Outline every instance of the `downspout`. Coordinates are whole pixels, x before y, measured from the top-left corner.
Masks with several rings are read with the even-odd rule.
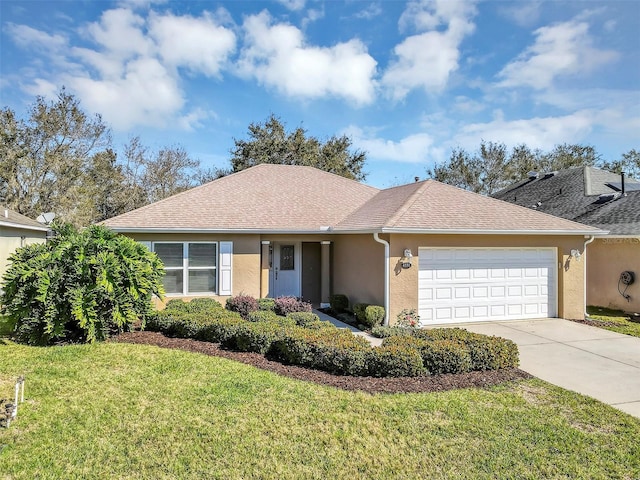
[[[378,232],[374,232],[373,235],[375,241],[384,245],[385,249],[385,273],[384,296],[384,305],[385,311],[384,326],[389,326],[389,297],[390,287],[389,270],[390,248],[389,243],[378,236]]]
[[[589,240],[585,241],[584,244],[583,254],[584,262],[584,285],[583,289],[584,297],[584,313],[585,319],[588,318],[587,308],[587,273],[588,275],[587,266],[587,245],[591,243],[595,240],[595,236],[592,235]]]

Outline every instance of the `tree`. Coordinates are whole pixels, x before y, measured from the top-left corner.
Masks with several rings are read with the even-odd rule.
[[[640,179],[640,150],[632,149],[622,154],[620,159],[609,162],[605,162],[605,168],[615,173],[619,173],[624,172],[628,176],[636,179]]]
[[[262,163],[311,166],[352,179],[360,181],[366,179],[366,174],[362,171],[366,158],[366,154],[359,150],[351,151],[352,141],[348,136],[333,136],[324,142],[312,136],[308,135],[306,130],[300,127],[291,132],[287,132],[284,125],[279,118],[271,114],[264,123],[251,123],[248,128],[249,140],[234,139],[235,146],[231,151],[231,172],[237,172]]]
[[[13,322],[16,339],[25,343],[43,345],[64,341],[91,342],[108,338],[110,334],[128,329],[139,320],[143,324],[152,312],[151,295],[164,295],[162,284],[163,266],[158,257],[138,242],[100,226],[92,226],[80,231],[69,225],[54,225],[55,238],[45,244],[34,244],[20,248],[10,256],[10,265],[3,278],[4,292],[1,297],[2,311]]]
[[[578,166],[595,166],[606,168],[607,164],[602,162],[601,156],[597,152],[593,146],[562,144],[555,147],[552,151],[545,153],[538,149],[532,150],[525,144],[516,145],[509,154],[505,145],[500,143],[487,142],[483,140],[478,151],[471,155],[462,148],[454,148],[447,163],[437,164],[427,170],[428,177],[478,193],[490,195],[514,182],[526,178],[529,171],[548,172]],[[631,151],[626,159],[625,165],[633,163]]]
[[[56,101],[48,103],[41,97],[37,97],[29,112],[27,120],[18,120],[14,112],[7,108],[0,111],[0,197],[3,203],[10,208],[33,218],[46,211],[54,211],[60,216],[76,223],[73,213],[69,209],[72,202],[65,201],[69,192],[76,191],[84,180],[83,175],[93,156],[105,151],[110,144],[110,132],[99,115],[90,117],[81,110],[78,100],[63,89],[59,93]]]

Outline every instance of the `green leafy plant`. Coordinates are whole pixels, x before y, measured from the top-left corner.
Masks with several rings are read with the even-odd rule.
[[[348,310],[349,306],[349,300],[347,296],[343,294],[334,294],[330,296],[330,308],[336,313],[342,313]]]
[[[353,306],[353,312],[357,320],[361,323],[366,323],[366,308],[371,304],[365,303],[355,303]]]
[[[112,333],[128,329],[137,322],[143,324],[152,314],[151,295],[163,296],[164,292],[162,286],[163,266],[158,258],[141,244],[101,226],[92,226],[80,231],[69,225],[53,225],[55,237],[45,244],[35,244],[20,248],[9,257],[10,264],[3,278],[5,291],[2,295],[3,313],[9,317],[15,326],[15,338],[25,343],[43,345],[64,341],[92,342],[105,339]]]
[[[275,312],[275,300],[272,298],[259,298],[261,299],[257,299],[258,305],[258,309],[262,311],[270,311]]]
[[[371,328],[381,325],[383,323],[385,316],[385,310],[383,306],[370,305],[365,308],[365,319],[364,323]]]
[[[416,310],[417,309],[403,309],[397,316],[397,326],[407,328],[420,328],[420,318]]]
[[[292,312],[287,315],[287,318],[294,320],[296,324],[303,327],[307,327],[310,324],[320,321],[319,317],[315,314],[311,312]]]

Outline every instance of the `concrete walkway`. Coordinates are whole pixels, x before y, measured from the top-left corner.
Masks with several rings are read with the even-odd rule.
[[[459,324],[455,326],[464,328],[474,332],[511,339],[518,345],[520,353],[520,368],[539,378],[559,386],[597,399],[634,416],[640,418],[640,338],[620,334],[606,330],[561,319],[541,319],[537,320]]]
[[[378,346],[382,344],[382,339],[375,337],[352,326],[336,319],[317,310],[313,310],[313,314],[314,313],[319,316],[320,320],[324,321],[328,321],[337,327],[347,329],[353,333],[354,335],[361,336],[370,342],[374,346]]]

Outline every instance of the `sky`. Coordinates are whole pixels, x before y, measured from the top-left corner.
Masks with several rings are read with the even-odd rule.
[[[447,160],[455,147],[474,152],[483,140],[550,150],[559,143],[592,144],[605,160],[614,160],[631,149],[640,149],[640,0],[540,1],[370,1],[366,0],[182,1],[117,0],[113,1],[0,0],[0,104],[24,117],[37,95],[53,100],[62,86],[79,99],[85,112],[98,113],[111,128],[116,151],[135,135],[152,149],[181,145],[205,167],[227,167],[234,140],[246,138],[250,122],[263,122],[273,113],[291,130],[301,126],[320,139],[346,134],[352,138],[354,148],[367,152],[366,183],[383,188],[425,178],[428,167]]]

